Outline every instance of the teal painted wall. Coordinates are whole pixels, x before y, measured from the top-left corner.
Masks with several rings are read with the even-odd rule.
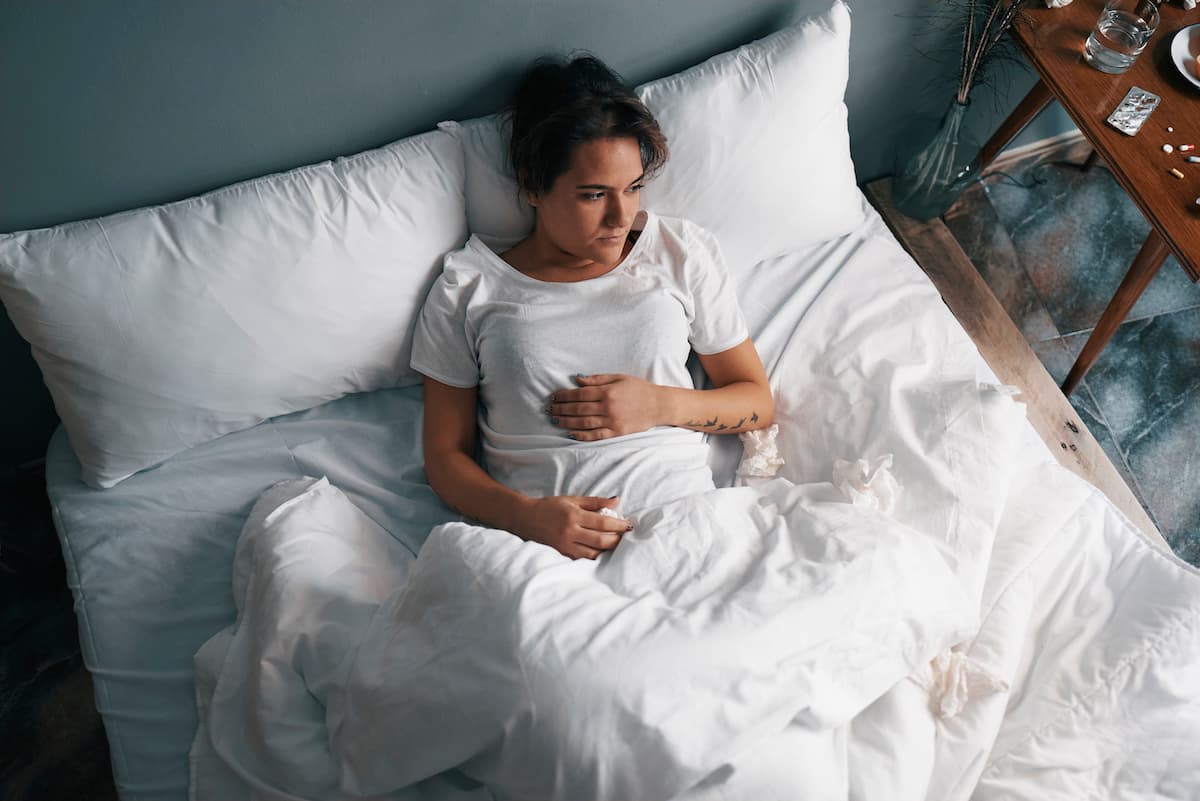
[[[550,50],[591,49],[636,83],[664,75],[784,25],[797,4],[778,0],[307,0],[0,0],[0,232],[37,227],[181,198],[239,180],[360,150],[430,128],[440,119],[468,117],[496,110],[529,60]],[[918,56],[911,41],[931,0],[854,0],[850,84],[847,92],[852,145],[860,182],[889,173],[895,133],[915,111],[942,109],[952,89],[937,77],[953,71]],[[3,315],[0,322],[0,470],[40,457],[56,420],[27,347]],[[986,134],[1034,82],[1030,74],[1015,73],[1005,82],[999,103],[982,91],[973,105],[973,126]],[[1052,135],[1071,128],[1064,114],[1053,108],[1020,141]],[[801,7],[817,8],[822,0],[802,0]]]

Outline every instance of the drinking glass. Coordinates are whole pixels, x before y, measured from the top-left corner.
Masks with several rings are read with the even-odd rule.
[[[1122,73],[1130,68],[1159,24],[1159,13],[1155,0],[1109,0],[1085,43],[1085,59],[1095,68],[1106,73]]]

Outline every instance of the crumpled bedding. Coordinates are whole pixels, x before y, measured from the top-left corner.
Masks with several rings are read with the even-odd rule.
[[[283,482],[264,495],[246,523],[234,567],[239,622],[208,643],[196,657],[203,724],[192,757],[205,764],[194,798],[536,798],[543,799],[1193,797],[1200,788],[1196,659],[1200,649],[1200,576],[1109,519],[1114,508],[1072,475],[1011,449],[992,477],[1001,489],[956,499],[968,517],[993,520],[1001,539],[988,547],[963,547],[906,526],[828,482],[800,485],[778,478],[667,504],[642,514],[637,531],[603,560],[574,562],[541,545],[461,522],[436,528],[416,560],[323,478]],[[976,388],[978,414],[965,414],[972,390],[947,386],[953,437],[1014,443],[1022,409],[1002,394]],[[1085,540],[1106,531],[1103,559]]]
[[[773,292],[747,290],[742,302],[777,395],[779,478],[741,477],[743,486],[639,514],[637,534],[601,563],[574,563],[503,533],[452,523],[431,536],[417,559],[319,477],[277,485],[260,499],[243,530],[233,575],[239,621],[210,640],[196,656],[199,729],[192,751],[192,798],[605,799],[891,799],[1198,798],[1200,782],[1200,572],[1154,546],[1093,488],[1051,462],[1021,418],[1021,405],[993,380],[915,265],[895,260],[894,241],[866,232],[814,249],[797,271],[794,259],[760,264],[755,277]],[[734,475],[741,443],[714,440],[717,483]],[[836,269],[852,256],[856,264],[887,264],[871,273]]]

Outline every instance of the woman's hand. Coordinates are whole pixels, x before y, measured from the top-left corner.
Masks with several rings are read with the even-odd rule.
[[[599,509],[616,507],[618,499],[587,496],[553,496],[529,500],[514,532],[520,537],[547,545],[572,559],[584,558],[595,559],[602,553],[616,547],[624,533],[632,529],[632,525],[626,520],[601,514]]]
[[[591,441],[640,432],[663,423],[661,387],[639,378],[622,374],[603,374],[591,376],[577,375],[575,379],[580,388],[555,391],[546,409],[552,423],[568,430],[568,435],[579,441]]]

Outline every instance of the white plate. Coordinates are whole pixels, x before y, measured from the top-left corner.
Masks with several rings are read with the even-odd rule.
[[[1193,24],[1179,30],[1172,39],[1170,52],[1172,61],[1179,72],[1193,85],[1200,88],[1200,77],[1197,77],[1196,64],[1196,57],[1200,52],[1200,24]]]

